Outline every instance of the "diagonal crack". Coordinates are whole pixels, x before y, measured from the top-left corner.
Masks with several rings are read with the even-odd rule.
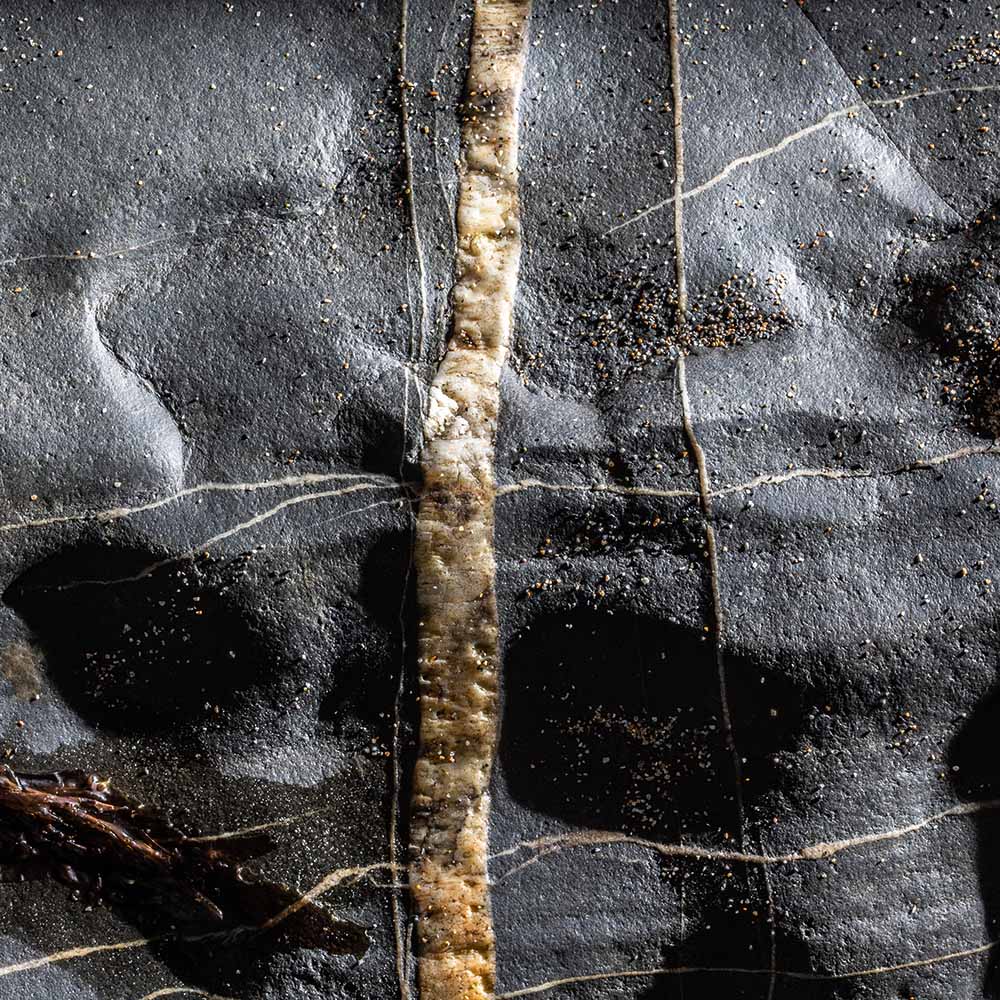
[[[872,116],[884,141],[893,147],[945,210],[946,214],[955,219],[961,218],[958,212],[936,188],[903,150],[872,109]],[[844,76],[852,90],[854,90],[864,106],[869,107],[863,94],[855,82],[851,74],[826,39],[804,5],[799,5],[798,10]]]
[[[338,481],[359,481],[370,480],[381,485],[391,485],[406,488],[409,484],[397,482],[390,477],[366,473],[307,473],[299,475],[259,481],[241,482],[206,482],[183,488],[175,493],[135,506],[115,507],[99,511],[90,511],[0,524],[0,533],[72,523],[92,521],[106,523],[155,510],[193,496],[208,493],[239,493],[317,485]]]
[[[175,987],[164,987],[153,991],[144,995],[138,1000],[158,1000],[163,997],[186,994],[206,998],[206,1000],[235,1000],[233,998],[207,992],[198,988],[177,986]]]
[[[955,94],[1000,92],[1000,84],[974,84],[925,90],[914,93],[904,93],[893,97],[866,101],[839,108],[824,115],[816,121],[783,137],[776,144],[736,158],[728,163],[718,173],[695,186],[665,199],[636,213],[630,218],[610,228],[602,234],[602,239],[635,224],[645,218],[673,204],[676,199],[688,200],[707,192],[725,180],[738,169],[768,158],[781,152],[790,146],[822,130],[832,123],[843,118],[853,118],[867,109],[900,105],[915,100]]]
[[[757,976],[767,975],[772,982],[777,978],[813,982],[831,982],[885,975],[890,973],[931,966],[986,954],[1000,945],[999,939],[959,950],[894,964],[828,973],[771,968],[694,966],[682,966],[617,970],[592,973],[552,980],[497,995],[496,1000],[506,1000],[543,993],[572,984],[631,978],[650,978],[696,974],[711,974]]]
[[[224,540],[251,529],[294,506],[362,491],[393,488],[364,482],[337,489],[299,494],[283,501],[198,543],[181,553],[158,560],[129,576],[108,579],[100,578],[75,580],[41,589],[63,591],[85,586],[114,586],[142,581],[165,567],[193,559]],[[398,500],[390,498],[349,510],[329,520],[338,520],[359,514],[379,506],[394,503],[405,503],[407,499]]]
[[[107,943],[68,948],[35,958],[0,966],[0,978],[99,954],[134,950],[162,941],[179,941],[192,944],[207,943],[232,936],[233,927],[225,930],[196,935],[184,935],[168,934]],[[330,872],[294,902],[258,925],[241,929],[257,931],[269,930],[282,923],[309,903],[349,880],[363,878],[375,872],[392,870],[392,866],[384,862],[344,867]]]

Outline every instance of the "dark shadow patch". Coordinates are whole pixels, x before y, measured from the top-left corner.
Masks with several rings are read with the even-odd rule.
[[[914,290],[914,303],[910,322],[919,335],[931,346],[938,356],[936,374],[942,399],[962,409],[971,428],[980,435],[993,438],[1000,436],[1000,327],[994,328],[994,322],[1000,315],[1000,271],[991,265],[985,268],[964,265],[937,281],[929,280]]]
[[[722,851],[754,853],[758,845],[741,839],[740,801],[750,833],[757,827],[769,797],[797,779],[777,763],[808,727],[806,706],[816,693],[790,678],[787,663],[759,663],[729,651],[725,658],[728,700],[734,711],[734,737],[740,760],[741,797],[737,800],[737,769],[724,726],[715,648],[710,634],[638,614],[570,612],[544,615],[510,642],[505,658],[500,756],[503,777],[512,796],[531,808],[582,828],[615,831],[672,843],[683,842]],[[665,876],[684,897],[687,932],[683,942],[664,956],[664,964],[758,969],[768,967],[771,933],[763,868],[742,861],[665,860]],[[712,1000],[721,994],[758,997],[767,976],[708,973],[660,979],[649,996],[675,996],[681,978],[686,999]],[[785,966],[811,969],[808,946],[793,927],[775,929]]]
[[[960,408],[973,432],[989,438],[1000,437],[1000,226],[995,210],[979,215],[961,229],[904,258],[900,279],[900,302],[895,315],[915,332],[918,346],[931,349],[935,356],[934,374],[942,401]]]
[[[385,813],[392,808],[391,799],[398,775],[400,804],[409,802],[418,725],[418,703],[415,690],[415,653],[417,646],[415,602],[415,573],[412,566],[413,531],[383,533],[369,550],[362,565],[359,597],[365,616],[359,619],[357,608],[350,611],[357,621],[346,634],[354,638],[343,643],[344,651],[319,705],[318,721],[328,732],[384,764],[389,797],[381,804]],[[400,815],[400,842],[406,844],[407,816]],[[400,714],[396,718],[397,698]]]
[[[952,741],[948,751],[949,771],[953,787],[961,800],[967,802],[988,802],[1000,800],[1000,769],[997,765],[997,733],[1000,728],[1000,687],[996,687],[978,706]],[[1000,808],[987,810],[973,817],[977,833],[977,867],[985,921],[984,935],[990,940],[1000,939],[1000,863],[996,855],[996,845],[1000,840]],[[982,995],[995,1000],[1000,997],[1000,958],[994,949],[990,954]]]
[[[409,529],[383,531],[369,549],[362,565],[359,598],[366,614],[394,633],[398,642],[401,614],[408,623],[409,616],[404,613],[412,606],[415,573],[412,563],[413,555],[413,532]]]
[[[356,468],[395,479],[402,471],[405,478],[413,476],[415,471],[404,455],[405,437],[401,421],[404,395],[408,392],[410,401],[408,435],[414,433],[420,410],[420,393],[414,386],[406,384],[407,373],[401,368],[383,372],[373,384],[367,383],[351,394],[345,403],[337,407],[334,422],[339,453],[345,462]],[[398,388],[390,383],[398,380]]]
[[[505,778],[513,795],[535,809],[579,825],[674,840],[679,833],[711,838],[712,846],[738,849],[740,827],[736,796],[737,778],[722,711],[718,665],[711,635],[646,616],[623,612],[600,614],[577,611],[543,616],[510,643],[505,657],[501,754]],[[783,664],[757,664],[730,653],[724,658],[728,700],[734,708],[733,733],[741,762],[743,805],[752,807],[756,790],[770,795],[791,779],[777,764],[780,752],[793,745],[806,727],[805,707],[811,694],[794,681]]]
[[[223,569],[203,568],[190,561],[162,567],[142,578],[111,582],[136,577],[158,560],[152,552],[84,544],[63,551],[25,572],[4,592],[3,599],[31,628],[34,642],[44,655],[46,675],[73,709],[89,724],[121,733],[147,734],[172,730],[190,724],[209,725],[244,702],[246,693],[257,687],[278,653],[252,613],[231,592]]]
[[[349,633],[352,639],[343,643],[344,650],[336,665],[336,672],[320,705],[319,720],[331,724],[337,735],[383,735],[389,732],[401,671],[405,672],[404,685],[409,692],[412,682],[413,651],[416,647],[416,617],[414,613],[415,573],[412,567],[412,531],[384,532],[370,548],[361,567],[359,600],[365,616],[360,616],[357,609],[338,611],[338,631],[345,631],[344,622],[353,619],[355,623]],[[404,694],[403,708],[412,708],[414,704],[411,694]]]
[[[513,795],[531,807],[579,825],[653,836],[672,834],[679,829],[738,831],[733,764],[722,727],[714,649],[709,636],[627,612],[602,616],[576,611],[542,618],[510,643],[505,659],[503,723],[500,751],[504,774]]]
[[[760,873],[741,866],[727,867],[709,864],[687,877],[679,871],[676,881],[685,885],[685,922],[691,929],[682,943],[665,951],[661,963],[665,967],[762,970],[755,972],[693,972],[665,977],[642,996],[646,1000],[716,1000],[723,996],[740,1000],[760,1000],[767,996],[772,942],[767,912],[762,898]],[[787,927],[777,921],[774,945],[780,968],[807,971],[814,968],[814,958],[810,956],[807,929]],[[774,996],[808,1000],[813,997],[828,1000],[856,995],[851,984],[810,983],[778,977]]]

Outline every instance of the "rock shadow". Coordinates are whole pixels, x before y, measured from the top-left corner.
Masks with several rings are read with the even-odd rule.
[[[987,808],[970,819],[976,824],[977,867],[985,926],[985,935],[990,940],[1000,939],[1000,863],[996,855],[996,845],[1000,839],[1000,764],[997,759],[997,733],[1000,728],[1000,686],[996,686],[981,702],[952,741],[948,751],[949,771],[953,788],[963,802],[996,803],[996,808]],[[990,954],[982,995],[995,1000],[1000,997],[1000,957],[994,949]]]
[[[46,675],[76,714],[93,726],[122,734],[152,734],[216,722],[223,714],[244,706],[248,695],[261,684],[267,668],[277,654],[270,637],[229,583],[225,569],[203,568],[190,561],[164,566],[143,575],[161,557],[149,551],[83,544],[69,547],[22,573],[5,591],[2,599],[28,624],[34,644],[44,653]]]

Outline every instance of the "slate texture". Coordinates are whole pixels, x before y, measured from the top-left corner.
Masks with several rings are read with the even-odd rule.
[[[998,826],[995,452],[990,426],[998,252],[1000,16],[988,3],[733,2],[680,4],[687,284],[700,326],[682,346],[675,341],[674,144],[666,4],[535,0],[521,114],[522,259],[514,349],[502,386],[496,543],[505,682],[493,809],[494,912],[501,993],[558,998],[969,998],[993,996],[1000,881],[991,846]],[[268,824],[278,845],[255,870],[307,892],[331,872],[386,863],[394,765],[402,777],[403,826],[415,720],[411,543],[422,394],[445,344],[454,246],[455,161],[470,3],[32,0],[0,4],[0,590],[0,750],[17,770],[91,769],[200,836]],[[402,874],[376,868],[347,878],[321,897],[330,910],[369,929],[364,958],[167,941],[59,958],[67,950],[165,934],[171,921],[92,904],[50,881],[0,885],[0,999],[137,1000],[177,988],[246,1000],[399,997],[390,900],[406,905]],[[718,553],[722,670],[736,753],[727,744],[704,523],[674,375],[683,346],[694,425],[710,470]],[[399,76],[405,70],[415,232],[409,208]],[[402,670],[401,729],[394,763],[393,721]]]

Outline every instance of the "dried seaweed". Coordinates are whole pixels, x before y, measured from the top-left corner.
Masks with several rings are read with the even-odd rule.
[[[211,840],[185,836],[160,814],[113,789],[109,781],[82,770],[29,775],[0,768],[0,882],[52,878],[73,889],[84,900],[113,906],[148,923],[150,917],[168,921],[173,932],[187,935],[205,933],[234,942],[250,936],[266,938],[273,947],[319,948],[334,954],[364,954],[369,942],[362,928],[330,916],[323,908],[283,885],[248,878],[242,864],[274,847],[272,840],[262,834]]]

